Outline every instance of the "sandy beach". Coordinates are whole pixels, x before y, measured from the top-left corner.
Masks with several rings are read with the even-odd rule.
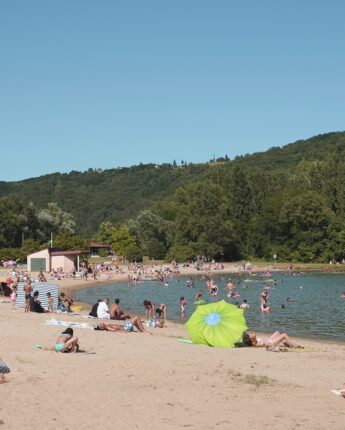
[[[123,429],[168,429],[187,428],[210,429],[248,428],[263,429],[269,426],[274,429],[329,429],[342,430],[345,426],[345,400],[329,391],[343,387],[345,376],[343,360],[345,344],[301,339],[295,339],[304,349],[285,352],[273,352],[260,348],[218,349],[182,343],[177,339],[188,337],[184,327],[168,321],[167,328],[148,328],[149,334],[96,332],[87,328],[75,328],[82,349],[95,354],[64,354],[33,348],[34,344],[52,347],[62,328],[43,324],[53,316],[57,320],[95,324],[81,315],[70,316],[57,314],[25,314],[22,308],[12,312],[10,304],[0,302],[1,357],[12,370],[6,378],[8,382],[0,385],[2,401],[0,407],[0,424],[3,429],[30,429],[41,425],[48,429],[97,428],[110,429],[119,426]],[[61,288],[70,293],[88,283],[72,280],[60,281]]]

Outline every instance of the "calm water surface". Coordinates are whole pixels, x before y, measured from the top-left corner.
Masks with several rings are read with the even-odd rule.
[[[247,324],[250,329],[262,332],[285,331],[294,336],[313,338],[322,338],[345,341],[345,299],[340,298],[340,294],[345,290],[345,274],[310,273],[306,274],[287,275],[276,273],[269,279],[245,275],[229,275],[215,276],[215,281],[219,288],[219,293],[217,297],[210,296],[206,287],[206,281],[199,276],[193,276],[195,285],[192,289],[186,286],[187,277],[174,277],[169,280],[169,287],[159,282],[144,281],[128,287],[128,283],[122,283],[104,286],[98,286],[80,290],[74,295],[78,300],[93,304],[98,298],[109,297],[111,304],[117,296],[120,299],[125,311],[134,314],[144,314],[143,299],[152,300],[155,304],[164,303],[168,304],[168,319],[185,322],[194,310],[194,296],[199,291],[203,292],[203,298],[209,302],[225,299],[231,303],[241,302],[246,299],[251,307],[245,313]],[[260,313],[259,297],[264,283],[269,286],[271,313]],[[235,284],[234,291],[240,292],[240,298],[228,299],[225,289],[226,282],[230,276]],[[181,295],[185,297],[188,303],[185,317],[181,318],[179,303]],[[292,299],[291,303],[286,302],[288,297]],[[281,309],[281,304],[285,304],[285,309]]]

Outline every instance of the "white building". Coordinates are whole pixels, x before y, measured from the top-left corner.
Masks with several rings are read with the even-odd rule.
[[[48,248],[28,255],[27,258],[28,271],[31,272],[50,272],[54,269],[56,270],[62,268],[64,272],[71,272],[75,270],[79,272],[80,263],[80,259],[81,255],[86,255],[90,252],[87,250],[73,250],[61,251],[51,248],[53,249]]]

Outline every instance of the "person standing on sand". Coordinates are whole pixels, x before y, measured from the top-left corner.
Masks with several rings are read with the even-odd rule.
[[[33,291],[33,289],[31,285],[31,281],[30,280],[24,285],[23,289],[25,294],[25,307],[24,312],[29,312],[30,310],[30,304],[31,294]]]

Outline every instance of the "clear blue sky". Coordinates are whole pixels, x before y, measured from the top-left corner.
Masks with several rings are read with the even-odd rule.
[[[59,171],[84,170],[91,168],[107,168],[152,162],[158,163],[178,161],[201,162],[227,154],[231,159],[236,155],[261,151],[322,133],[345,130],[345,50],[345,1],[291,0],[287,1],[267,0],[121,0],[2,0],[0,6],[0,139],[1,158],[0,180],[11,181]]]

